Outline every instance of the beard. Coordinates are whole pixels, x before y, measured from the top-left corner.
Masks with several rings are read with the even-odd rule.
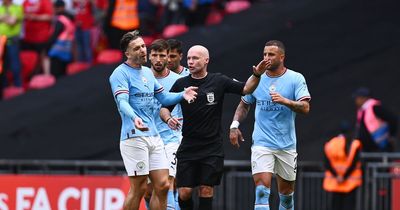
[[[280,63],[273,63],[267,67],[267,70],[272,72],[277,71],[278,67],[279,69]]]
[[[165,69],[166,65],[157,65],[159,66],[152,65],[152,68],[157,72],[161,72]]]

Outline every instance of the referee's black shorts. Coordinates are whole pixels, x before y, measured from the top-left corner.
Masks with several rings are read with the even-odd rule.
[[[191,160],[179,159],[177,165],[177,170],[176,179],[177,187],[188,187],[193,188],[200,185],[211,186],[219,185],[221,181],[223,173],[224,168],[223,167],[224,161],[224,157],[213,156],[209,156],[211,157],[206,157],[202,159],[196,160]]]

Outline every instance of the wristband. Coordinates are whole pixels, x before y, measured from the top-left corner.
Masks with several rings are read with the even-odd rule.
[[[238,128],[240,124],[239,121],[235,120],[234,120],[230,126],[230,129],[237,129]]]
[[[261,76],[262,75],[257,75],[257,74],[253,72],[253,76],[257,78],[260,78]]]
[[[173,118],[171,117],[169,117],[165,122],[167,125],[168,123],[168,121]]]

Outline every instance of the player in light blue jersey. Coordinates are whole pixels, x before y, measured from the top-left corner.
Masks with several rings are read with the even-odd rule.
[[[145,43],[139,35],[138,31],[133,31],[125,34],[120,41],[122,51],[127,58],[126,62],[120,65],[115,69],[110,77],[110,82],[113,95],[122,120],[122,125],[120,139],[120,146],[121,154],[130,182],[130,189],[128,194],[124,203],[124,210],[135,210],[139,209],[140,201],[144,194],[147,177],[149,177],[153,184],[155,192],[150,202],[151,209],[166,209],[166,200],[169,187],[168,176],[168,169],[169,167],[163,143],[158,134],[155,123],[154,116],[154,99],[159,100],[163,105],[168,104],[176,104],[182,100],[191,101],[195,99],[197,94],[194,87],[188,87],[185,91],[178,93],[170,93],[165,91],[155,78],[151,70],[143,65],[147,60],[147,55]]]
[[[167,68],[172,71],[182,76],[186,76],[190,74],[190,73],[189,69],[181,65],[181,61],[183,57],[182,44],[179,40],[173,39],[168,39],[167,42],[170,47],[170,50],[168,56],[168,63]]]
[[[284,65],[285,49],[284,45],[279,41],[274,40],[266,43],[264,50],[264,60],[272,62],[267,68],[266,73],[262,75],[259,85],[253,93],[243,97],[236,110],[230,129],[230,138],[231,142],[234,146],[239,147],[239,141],[243,139],[241,132],[238,128],[241,121],[246,118],[251,104],[255,104],[255,118],[254,129],[252,137],[253,141],[251,160],[253,178],[256,186],[255,195],[256,196],[254,210],[269,210],[269,200],[272,174],[275,173],[277,178],[280,201],[279,210],[292,210],[294,206],[293,197],[296,174],[297,158],[296,146],[295,117],[297,113],[307,114],[310,109],[309,101],[311,97],[307,87],[305,79],[302,74],[286,68]]]
[[[169,167],[169,179],[170,187],[168,192],[167,201],[167,210],[175,210],[180,207],[175,203],[174,189],[174,185],[176,173],[176,164],[177,166],[176,152],[180,144],[182,137],[181,130],[174,130],[170,128],[160,117],[160,109],[162,105],[159,101],[155,101],[155,120],[157,129],[164,143],[165,149],[167,155]],[[169,91],[177,79],[182,77],[166,68],[167,64],[169,48],[168,44],[165,40],[161,39],[156,39],[150,46],[149,58],[151,65],[151,69],[155,77],[160,84],[164,87],[165,91]],[[176,119],[182,119],[182,112],[179,104],[177,104],[172,112],[172,116]],[[148,199],[151,192],[147,192],[145,195],[145,200]],[[148,184],[148,191],[151,190],[151,184]]]

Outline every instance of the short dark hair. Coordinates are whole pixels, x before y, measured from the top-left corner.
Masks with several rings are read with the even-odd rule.
[[[127,32],[127,33],[123,35],[120,41],[120,48],[123,53],[127,50],[128,46],[131,41],[141,37],[138,29],[133,31]]]
[[[151,44],[149,48],[150,51],[155,50],[153,51],[158,51],[167,50],[168,53],[170,49],[170,48],[167,42],[163,39],[158,39],[154,40]]]
[[[170,48],[170,50],[176,49],[178,53],[182,53],[183,52],[182,49],[182,42],[176,39],[168,39],[167,42]]]
[[[284,55],[285,53],[285,48],[284,44],[280,41],[276,40],[271,40],[267,42],[266,42],[265,46],[275,46],[279,48],[282,52]]]

